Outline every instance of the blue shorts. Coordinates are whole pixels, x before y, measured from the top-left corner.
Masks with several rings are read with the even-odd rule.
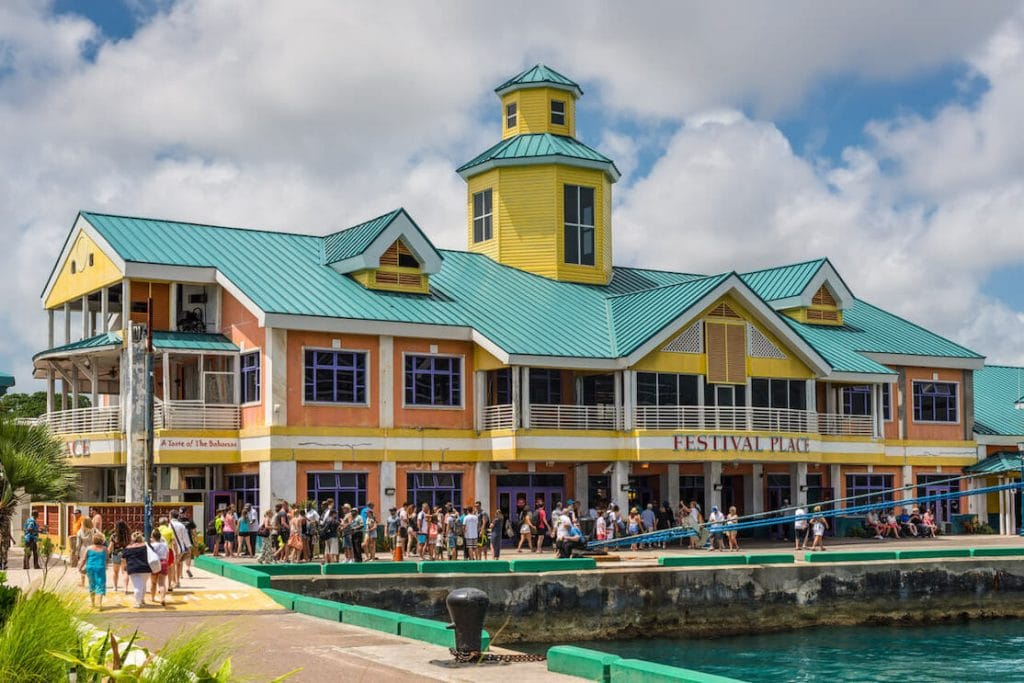
[[[417,542],[421,545],[426,544],[427,540],[427,535],[425,534],[419,534],[417,537]]]
[[[223,532],[222,536],[225,543],[235,543],[235,532]]]

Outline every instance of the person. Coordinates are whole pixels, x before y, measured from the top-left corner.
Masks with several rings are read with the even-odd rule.
[[[809,532],[809,525],[806,517],[807,511],[802,505],[798,505],[794,513],[795,517],[794,521],[795,541],[794,550],[806,549],[806,543]]]
[[[168,582],[168,574],[170,553],[169,548],[160,530],[155,528],[151,534],[149,546],[157,555],[160,561],[160,568],[158,572],[151,572],[150,591],[150,599],[155,602],[158,591],[160,596],[159,604],[163,607],[166,603],[166,597]]]
[[[174,552],[174,572],[176,579],[176,585],[180,585],[186,557],[191,558],[192,546],[187,527],[182,522],[180,518],[180,512],[177,510],[172,510],[169,525],[172,531],[173,539],[173,545],[171,546]]]
[[[924,532],[927,537],[934,538],[936,537],[937,526],[935,522],[934,515],[930,509],[926,509],[923,518],[923,522]]]
[[[364,510],[364,523],[365,531],[364,550],[369,561],[376,561],[376,550],[379,526],[373,502],[369,502]]]
[[[320,530],[322,519],[315,502],[308,502],[306,512],[307,536],[309,548],[307,554],[307,561],[313,561],[322,554]]]
[[[246,503],[238,517],[238,534],[237,541],[238,557],[248,556],[252,558],[253,554],[249,542],[249,505]]]
[[[431,548],[427,546],[429,531],[429,521],[430,509],[428,504],[424,502],[416,516],[416,529],[417,533],[416,540],[418,547],[418,553],[421,558],[430,560]]]
[[[641,521],[643,525],[644,533],[656,530],[656,514],[652,503],[648,503],[645,508],[641,513]]]
[[[912,523],[910,515],[907,508],[903,508],[898,520],[899,523],[905,534],[909,536],[917,536],[918,534],[916,524]]]
[[[405,540],[405,546],[403,555],[408,556],[412,555],[415,534],[411,533],[410,524],[413,509],[411,503],[406,501],[399,510],[399,529],[405,529],[405,534],[399,533]]]
[[[883,540],[886,529],[885,525],[881,520],[877,511],[873,510],[869,510],[866,516],[865,525],[867,527],[875,533],[874,539]]]
[[[297,562],[301,560],[303,556],[305,545],[304,534],[305,520],[303,512],[300,508],[296,507],[290,520],[289,537],[287,544],[287,554],[285,558],[287,562]]]
[[[257,533],[263,538],[260,554],[257,560],[258,564],[270,564],[274,562],[274,558],[278,536],[277,532],[272,527],[276,522],[276,518],[273,512],[267,510],[264,514],[262,524]]]
[[[235,511],[235,507],[232,503],[227,508],[222,517],[222,533],[224,549],[224,557],[229,558],[234,557],[236,546],[236,534],[238,530],[238,519]]]
[[[885,522],[886,532],[887,534],[891,533],[895,538],[901,538],[899,531],[899,523],[891,508],[886,515]]]
[[[357,510],[352,508],[350,521],[351,535],[351,549],[354,563],[363,563],[363,547],[365,528],[364,522],[362,517]]]
[[[399,517],[397,508],[393,507],[389,508],[388,515],[386,519],[386,534],[388,542],[388,550],[394,550],[396,547],[399,521]]]
[[[170,526],[168,517],[160,517],[157,529],[160,533],[162,538],[168,549],[168,565],[165,572],[166,583],[168,591],[172,590],[178,586],[178,578],[176,572],[176,543],[173,530]]]
[[[524,542],[528,550],[532,549],[532,535],[535,529],[531,513],[531,511],[528,506],[524,506],[520,516],[519,525],[520,539],[517,548],[517,553],[521,553]]]
[[[197,526],[192,518],[191,511],[185,507],[179,508],[179,518],[186,530],[189,546],[189,550],[184,556],[183,561],[186,575],[190,578],[193,578],[191,570],[193,556],[198,546],[196,533]]]
[[[124,549],[130,542],[130,535],[127,523],[119,519],[115,526],[115,529],[110,539],[109,548],[109,557],[113,571],[113,581],[114,591],[117,592],[120,581],[121,568],[122,562],[122,553]],[[124,592],[128,592],[129,577],[125,573]]]
[[[84,519],[80,510],[76,509],[73,512],[73,517],[68,541],[70,548],[71,556],[70,560],[72,565],[77,566],[80,558],[79,535]]]
[[[94,533],[91,545],[81,556],[78,569],[87,575],[89,584],[90,602],[93,607],[97,607],[97,596],[99,601],[99,609],[102,610],[102,603],[106,590],[106,577],[107,549],[105,545],[106,540],[102,533]]]
[[[656,530],[668,530],[675,526],[675,519],[669,501],[663,501],[658,511],[656,522]],[[659,545],[662,549],[666,548],[666,542],[662,541]]]
[[[487,560],[490,549],[490,517],[480,501],[475,501],[475,508],[478,517],[480,533],[477,548],[478,557]]]
[[[499,506],[495,511],[490,523],[490,540],[494,559],[497,560],[500,558],[502,541],[504,533],[505,523],[505,518],[503,512]]]
[[[543,499],[536,499],[533,515],[533,523],[536,533],[536,552],[543,553],[543,548],[544,540],[547,535],[549,522]]]
[[[598,514],[595,521],[595,540],[602,541],[607,539],[607,523],[605,514]]]
[[[563,517],[564,532],[560,541],[557,541],[557,557],[567,559],[572,558],[572,554],[574,550],[583,548],[585,544],[582,533],[578,526],[569,519]]]
[[[90,545],[93,534],[92,520],[88,518],[83,518],[81,526],[77,535],[78,548],[80,549],[79,556]],[[84,570],[80,570],[80,586],[84,588],[86,575]]]
[[[328,499],[325,504],[321,517],[321,523],[319,532],[324,544],[323,553],[325,563],[335,563],[339,561],[339,521],[337,513],[334,508],[334,503],[333,499]]]
[[[776,513],[779,518],[786,516],[786,512],[790,506],[790,502],[788,498],[784,498],[781,506]],[[782,540],[788,543],[788,533],[789,529],[787,524],[782,523],[777,526]]]
[[[94,533],[103,533],[103,518],[99,508],[90,509],[91,520]]]
[[[711,512],[708,518],[708,524],[712,527],[710,530],[711,536],[709,550],[713,551],[717,549],[723,551],[725,550],[723,537],[725,516],[717,506],[712,506]]]
[[[467,557],[470,561],[479,559],[478,551],[479,537],[479,517],[476,512],[475,505],[467,505],[467,511],[462,520],[463,530],[463,534]],[[541,543],[538,543],[538,552],[541,552]]]
[[[915,536],[920,536],[923,532],[923,521],[918,507],[914,506],[911,511],[908,521],[913,527],[912,534]]]
[[[147,581],[151,578],[151,570],[148,562],[147,549],[142,532],[134,532],[131,537],[131,543],[122,551],[122,558],[123,568],[130,579],[134,589],[135,599],[135,607],[139,608],[143,607]]]
[[[39,511],[34,509],[24,524],[23,531],[24,548],[23,567],[25,570],[29,569],[30,554],[32,559],[32,565],[34,569],[40,569],[39,561],[38,546],[39,527],[38,523]]]
[[[634,507],[630,509],[627,525],[627,532],[629,536],[635,536],[641,533],[642,525],[642,521],[638,509]],[[633,543],[630,547],[631,550],[635,551],[639,548],[637,543]]]
[[[821,506],[814,506],[814,515],[810,521],[814,538],[811,550],[824,551],[828,549],[824,545],[824,534],[828,526],[827,520],[821,514]]]

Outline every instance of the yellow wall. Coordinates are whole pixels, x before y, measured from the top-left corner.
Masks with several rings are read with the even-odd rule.
[[[839,326],[843,325],[843,312],[835,307],[829,306],[813,305],[809,307],[801,307],[782,310],[783,314],[799,322],[809,324]],[[807,310],[816,310],[834,312],[837,316],[837,320],[808,319]]]
[[[507,366],[488,352],[479,346],[474,346],[474,367],[478,370],[492,370],[507,367]]]
[[[499,169],[493,169],[469,179],[467,186],[467,208],[466,212],[468,229],[467,236],[467,242],[470,251],[484,254],[496,261],[500,261],[499,254],[501,213],[499,209],[498,184]],[[492,190],[492,238],[483,242],[475,243],[473,239],[473,195],[489,188]]]
[[[752,358],[748,355],[746,360],[748,376],[799,379],[809,379],[816,375],[791,352],[779,338],[757,322],[752,317],[734,297],[726,295],[701,312],[699,319],[703,319],[709,311],[724,302],[767,337],[789,357],[785,359]],[[634,365],[632,369],[640,371],[706,375],[707,367],[707,354],[689,354],[663,351],[659,349],[649,354]],[[691,321],[671,335],[663,346],[667,345],[694,323]]]
[[[504,139],[518,134],[535,133],[547,133],[575,137],[575,97],[567,91],[548,87],[539,87],[514,91],[505,95],[501,101],[501,122]],[[566,121],[565,125],[555,125],[551,123],[550,104],[552,100],[565,101]],[[506,127],[506,106],[514,101],[517,105],[517,124],[511,128]]]
[[[558,239],[556,240],[557,248],[557,279],[590,284],[606,284],[610,281],[612,273],[611,234],[611,184],[603,172],[599,170],[562,166],[558,166],[556,178],[556,209]],[[564,197],[563,188],[565,184],[595,187],[595,266],[570,265],[564,263],[563,210]]]
[[[49,309],[115,283],[123,278],[123,274],[86,233],[79,232],[66,260],[59,265],[57,278],[43,306]],[[88,265],[89,254],[93,256],[93,265]],[[71,262],[75,263],[75,274],[71,273]]]

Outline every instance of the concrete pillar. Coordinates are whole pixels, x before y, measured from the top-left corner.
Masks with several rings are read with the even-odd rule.
[[[397,472],[396,463],[392,461],[384,461],[380,463],[379,491],[380,515],[386,516],[388,510],[392,507],[397,507]],[[392,490],[391,495],[384,492],[388,489]]]
[[[473,414],[473,422],[475,431],[481,431],[483,428],[483,417],[487,402],[487,375],[486,371],[480,370],[476,370],[473,374],[474,391]]]
[[[748,514],[760,513],[765,511],[764,492],[765,494],[764,475],[764,466],[760,463],[754,463],[752,466],[752,478],[751,488],[752,492],[751,501],[751,507],[745,512]]]
[[[808,379],[806,382],[805,395],[806,393],[806,410],[812,412],[816,412],[817,408],[816,403],[817,400],[816,395],[816,380],[812,379]]]
[[[46,372],[46,412],[51,414],[54,410],[55,388],[55,374],[51,366],[49,366]]]
[[[273,510],[273,506],[280,501],[294,501],[296,497],[296,484],[297,476],[296,463],[293,459],[285,461],[263,461],[259,463],[260,498],[259,502],[261,510]]]
[[[703,411],[705,390],[704,392],[705,379],[704,375],[697,375],[697,389],[698,421],[698,428],[704,428],[706,423],[705,416],[705,411]]]
[[[164,403],[171,400],[170,387],[170,375],[169,352],[163,352],[161,357],[162,367],[162,395]]]
[[[915,484],[913,473],[913,467],[909,465],[904,465],[901,469],[901,479],[903,488]],[[899,500],[908,500],[916,495],[916,490],[912,488],[903,490]]]
[[[517,365],[510,368],[511,382],[511,399],[513,418],[513,430],[517,429],[522,425],[521,418],[521,394],[523,393],[521,387],[521,374]]]
[[[574,491],[573,499],[580,501],[580,509],[584,511],[590,510],[591,502],[589,499],[589,472],[587,463],[573,465]]]
[[[54,347],[54,309],[47,310],[48,328],[48,333],[47,340],[48,338],[47,348],[49,349]]]
[[[265,425],[270,426],[287,425],[287,330],[278,328],[267,327],[265,333],[265,343],[264,358],[266,362],[266,369],[264,376],[267,386],[263,388],[265,398]]]
[[[669,503],[674,514],[678,507],[680,501],[679,472],[679,464],[675,463],[667,464],[667,487],[664,494],[665,498]]]
[[[524,429],[530,429],[530,393],[529,389],[530,385],[530,368],[524,365],[521,369],[520,395],[521,401],[521,424]]]
[[[491,510],[490,487],[490,462],[478,462],[473,465],[474,484],[476,495],[476,500],[481,501],[482,509],[490,514]]]
[[[714,488],[721,483],[722,462],[703,462],[705,510],[703,511],[706,518],[712,506],[721,507],[721,491]]]
[[[130,330],[131,324],[131,281],[126,277],[122,282],[121,307],[121,328],[125,330]]]
[[[65,302],[63,306],[64,337],[64,344],[69,344],[71,340],[71,315],[70,302]]]
[[[100,317],[101,321],[100,328],[100,332],[104,333],[108,332],[110,328],[109,313],[109,288],[105,286],[101,289],[100,296]],[[172,319],[172,327],[174,327]]]
[[[80,300],[81,312],[81,338],[85,339],[90,336],[88,326],[89,321],[88,308],[88,295],[83,295]]]
[[[133,343],[130,333],[126,337],[127,346],[122,353],[121,371],[123,382],[122,407],[126,438],[126,460],[127,468],[125,501],[131,503],[142,503],[145,495],[146,459],[146,382],[145,339]]]
[[[380,413],[380,427],[385,428],[392,428],[394,424],[394,344],[393,337],[388,335],[380,335],[379,340],[379,361],[378,386],[377,390]]]
[[[80,377],[77,365],[73,365],[70,370],[71,378],[71,393],[72,397],[71,404],[71,409],[77,409],[79,406],[79,395]]]
[[[623,429],[627,431],[633,430],[635,427],[635,372],[631,370],[622,370],[622,377],[623,415]]]
[[[618,504],[621,512],[625,514],[628,512],[628,490],[630,463],[627,461],[615,461],[613,465],[611,476],[609,496],[610,500]]]

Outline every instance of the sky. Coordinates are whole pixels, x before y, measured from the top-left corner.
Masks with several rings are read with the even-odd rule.
[[[154,0],[5,0],[0,6],[0,269],[0,371],[14,372],[22,389],[32,389],[31,356],[46,345],[46,322],[39,293],[79,210],[325,234],[403,205],[439,247],[465,249],[465,185],[453,169],[500,139],[500,106],[493,87],[539,61],[580,82],[579,138],[614,159],[624,176],[614,188],[613,241],[616,264],[710,273],[747,270],[828,256],[856,296],[881,306],[984,354],[991,363],[1024,363],[1024,56],[1024,3],[1008,2],[698,3],[694,2],[518,2],[510,6],[452,1],[375,3]]]

